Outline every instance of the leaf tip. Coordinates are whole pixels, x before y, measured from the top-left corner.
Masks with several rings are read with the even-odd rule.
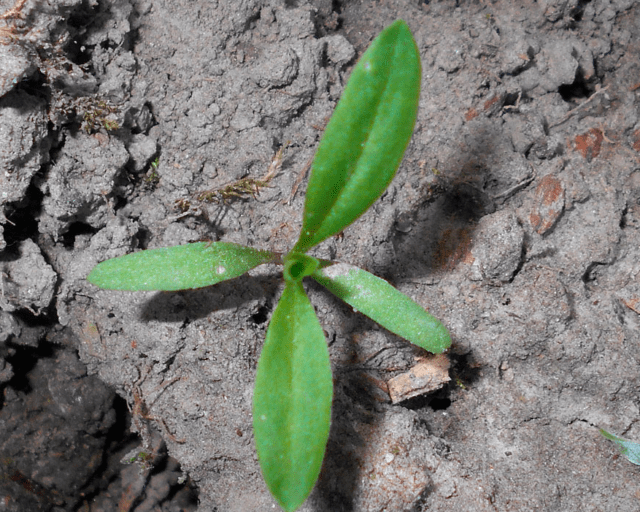
[[[101,263],[99,263],[93,267],[89,274],[86,278],[87,281],[93,285],[101,288],[105,288],[105,284],[104,280],[105,276],[104,268]]]

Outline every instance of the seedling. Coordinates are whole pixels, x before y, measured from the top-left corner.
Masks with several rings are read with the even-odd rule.
[[[600,429],[600,433],[606,438],[614,442],[617,446],[621,454],[625,456],[630,462],[636,465],[640,465],[640,443],[629,441],[610,433],[603,429]]]
[[[158,183],[160,179],[158,172],[159,164],[159,155],[151,163],[150,168],[145,177],[144,180],[147,184],[154,185]]]
[[[443,325],[416,303],[383,280],[357,267],[316,258],[305,253],[324,240],[339,233],[367,210],[388,186],[400,163],[412,133],[418,109],[421,73],[418,49],[407,25],[399,19],[384,30],[374,41],[355,67],[316,153],[308,186],[300,236],[293,248],[285,255],[226,242],[203,242],[143,251],[108,260],[96,266],[87,279],[101,288],[121,290],[180,290],[204,287],[242,275],[260,264],[283,263],[285,287],[271,319],[257,369],[253,403],[253,425],[258,457],[267,486],[285,511],[293,511],[303,503],[311,491],[319,475],[330,427],[332,392],[332,378],[327,344],[322,329],[302,284],[305,277],[314,279],[348,304],[392,332],[433,353],[441,353],[451,345],[450,335]]]

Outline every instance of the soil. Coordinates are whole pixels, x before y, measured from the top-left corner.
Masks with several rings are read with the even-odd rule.
[[[278,266],[259,267],[246,276],[210,288],[173,293],[100,291],[85,280],[95,263],[132,251],[202,240],[223,240],[284,252],[293,245],[300,226],[308,164],[357,57],[386,25],[401,17],[411,26],[422,57],[423,79],[418,121],[402,165],[387,192],[341,236],[323,243],[313,254],[359,266],[385,278],[444,322],[455,340],[448,354],[450,382],[404,401],[391,401],[387,384],[422,362],[425,354],[356,313],[311,282],[307,287],[330,346],[335,386],[332,427],[321,477],[301,511],[636,511],[640,492],[637,470],[599,432],[599,428],[640,441],[640,75],[640,4],[631,0],[458,1],[188,0],[0,0],[0,175],[0,476],[2,510],[268,511],[276,507],[262,480],[252,439],[251,400],[256,364],[281,287]],[[260,180],[274,164],[282,164],[268,185],[238,194],[238,180]]]

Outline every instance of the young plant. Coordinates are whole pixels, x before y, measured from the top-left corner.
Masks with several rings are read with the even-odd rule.
[[[610,433],[603,429],[600,429],[601,435],[614,442],[617,446],[620,453],[626,457],[632,464],[640,465],[640,443],[629,441]]]
[[[358,62],[322,138],[314,160],[306,196],[301,233],[295,246],[285,255],[224,242],[208,243],[204,242],[138,252],[102,262],[93,269],[87,280],[101,288],[123,290],[179,290],[203,287],[240,276],[260,264],[279,262],[284,266],[284,290],[271,319],[257,369],[253,403],[253,425],[258,457],[265,480],[272,494],[286,511],[293,511],[303,503],[313,488],[321,468],[330,426],[332,394],[332,378],[327,344],[322,329],[302,284],[305,277],[314,279],[348,304],[392,332],[433,353],[441,353],[451,345],[451,339],[445,327],[416,303],[383,280],[354,266],[324,260],[305,254],[328,237],[339,233],[366,211],[388,186],[400,163],[412,133],[417,113],[421,75],[419,52],[406,22],[398,20],[384,30],[374,41]]]

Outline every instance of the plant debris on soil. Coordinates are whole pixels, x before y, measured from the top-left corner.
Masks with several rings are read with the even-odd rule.
[[[277,266],[259,267],[245,277],[204,289],[171,293],[129,293],[97,290],[85,278],[96,263],[131,251],[203,240],[222,240],[282,252],[291,248],[299,231],[308,164],[357,57],[383,28],[400,17],[409,23],[422,57],[423,81],[417,126],[398,174],[383,197],[346,232],[320,245],[313,255],[357,265],[385,278],[444,322],[453,335],[453,347],[438,364],[311,284],[306,285],[328,339],[334,375],[333,419],[322,474],[302,511],[459,510],[488,511],[526,510],[636,511],[640,486],[636,470],[600,432],[601,428],[634,442],[640,440],[640,57],[640,4],[631,0],[415,1],[246,0],[231,2],[171,0],[0,0],[0,501],[6,511],[214,511],[271,511],[275,505],[260,475],[251,430],[251,392],[264,332],[280,292]]]

